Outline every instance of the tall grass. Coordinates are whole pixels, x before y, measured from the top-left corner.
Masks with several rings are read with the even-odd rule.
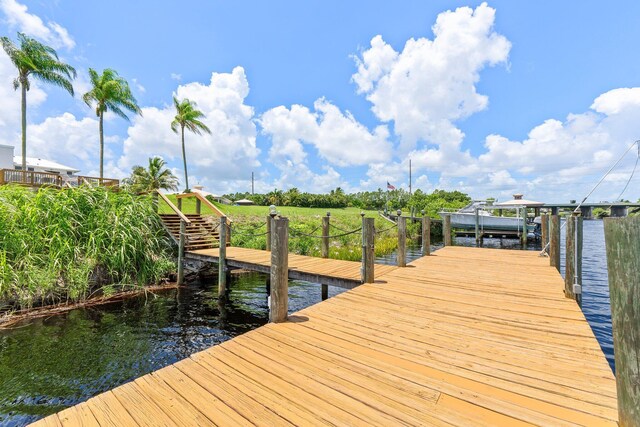
[[[0,302],[0,306],[10,304],[24,308],[38,304],[81,300],[93,293],[111,293],[120,286],[142,286],[157,282],[172,268],[170,244],[154,211],[151,199],[130,194],[85,186],[79,188],[60,190],[44,188],[37,191],[17,186],[2,186],[0,190]]]

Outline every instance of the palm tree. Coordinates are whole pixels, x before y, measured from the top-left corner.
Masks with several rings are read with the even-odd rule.
[[[55,50],[22,33],[18,33],[19,47],[14,44],[8,37],[1,37],[0,41],[4,50],[18,71],[18,76],[13,82],[14,90],[21,88],[22,95],[21,106],[22,128],[22,170],[26,170],[26,94],[30,87],[30,77],[63,88],[73,96],[74,92],[71,82],[76,76],[76,72],[73,67],[60,61]]]
[[[178,178],[166,167],[166,163],[161,157],[150,157],[148,160],[148,168],[138,165],[133,167],[131,176],[125,180],[125,184],[129,185],[134,192],[141,194],[151,193],[158,189],[162,189],[176,191],[178,187]]]
[[[137,165],[133,167],[131,176],[123,180],[123,184],[132,192],[138,194],[147,194],[151,193],[154,207],[157,209],[158,203],[158,194],[155,190],[163,189],[172,191],[176,191],[178,187],[178,179],[169,169],[165,168],[166,163],[161,157],[150,157],[148,160],[149,163],[147,168]]]
[[[178,127],[181,131],[182,153],[184,166],[185,182],[185,192],[189,190],[187,166],[184,135],[185,128],[196,134],[201,135],[202,132],[211,133],[210,129],[198,119],[204,118],[204,114],[200,111],[196,109],[196,104],[188,99],[184,99],[180,102],[174,95],[173,99],[177,114],[171,124],[171,129],[176,133],[178,133]]]
[[[100,178],[103,178],[104,142],[103,120],[105,112],[110,111],[128,121],[130,120],[124,110],[141,115],[142,114],[136,100],[131,91],[128,83],[124,78],[120,77],[116,71],[112,69],[105,69],[101,75],[93,69],[89,68],[89,73],[92,86],[91,90],[83,95],[84,101],[90,108],[95,101],[96,107],[96,114],[99,119],[100,155]]]

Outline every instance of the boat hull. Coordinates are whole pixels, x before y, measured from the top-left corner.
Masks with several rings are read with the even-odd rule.
[[[523,228],[523,219],[515,217],[503,217],[484,215],[479,215],[478,220],[480,229],[483,229],[499,231],[521,231]],[[475,230],[476,218],[475,213],[458,213],[450,213],[451,219],[451,227],[456,229]],[[533,225],[527,225],[527,231],[533,231]]]

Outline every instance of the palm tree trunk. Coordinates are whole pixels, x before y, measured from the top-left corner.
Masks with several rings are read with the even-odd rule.
[[[104,149],[104,145],[103,124],[103,113],[104,112],[100,111],[99,118],[99,126],[100,148],[100,168],[99,176],[101,180],[103,177],[103,167]]]
[[[185,191],[189,189],[188,178],[187,166],[186,155],[185,147],[184,134],[184,126],[182,126],[181,129],[182,149],[183,161],[184,165],[185,183]]]
[[[22,139],[21,144],[22,142],[22,159],[23,181],[27,180],[26,179],[26,173],[27,169],[26,160],[26,130],[27,126],[26,119],[26,93],[27,91],[25,82],[21,82],[21,90],[22,94],[21,105],[21,113]]]

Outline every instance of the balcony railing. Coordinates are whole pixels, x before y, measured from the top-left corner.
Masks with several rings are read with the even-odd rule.
[[[8,184],[12,183],[25,185],[33,187],[50,186],[60,187],[64,184],[61,176],[53,173],[6,169],[0,169],[0,185]]]
[[[119,180],[115,179],[84,176],[71,176],[55,174],[56,173],[30,171],[7,169],[0,169],[0,185],[11,184],[18,184],[33,187],[50,186],[59,187],[68,186],[75,187],[85,185],[111,187],[119,187]]]

